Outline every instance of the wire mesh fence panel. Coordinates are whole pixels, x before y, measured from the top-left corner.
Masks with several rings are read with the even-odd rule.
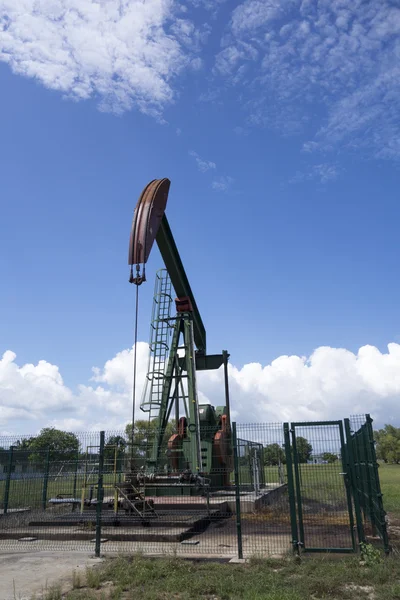
[[[301,544],[307,549],[354,550],[351,491],[355,508],[358,501],[366,522],[373,524],[380,535],[384,535],[381,497],[370,424],[367,420],[351,421],[350,444],[344,445],[341,422],[292,424],[292,439],[289,424],[233,424],[233,428],[208,425],[212,417],[204,413],[199,428],[185,426],[184,421],[167,422],[165,429],[158,429],[154,421],[121,431],[78,433],[42,431],[38,436],[0,438],[0,551],[47,549],[84,549],[105,552],[140,552],[150,554],[198,555],[240,557],[282,555]],[[349,470],[351,450],[355,457]]]
[[[243,557],[249,557],[255,555],[262,556],[281,555],[291,551],[292,544],[289,499],[286,472],[285,442],[284,438],[283,424],[237,424],[240,495],[241,528],[243,551]]]
[[[379,466],[377,461],[373,434],[372,419],[368,414],[364,416],[354,416],[346,421],[347,444],[350,448],[354,460],[353,473],[353,494],[359,506],[365,534],[373,537],[377,535],[381,538],[385,552],[389,552],[389,542],[387,530],[386,515],[383,504],[379,475]]]
[[[84,548],[94,551],[93,527],[84,523],[79,516],[89,494],[84,493],[85,470],[89,462],[98,463],[98,437],[98,433],[80,434],[65,433],[52,440],[45,435],[41,438],[32,436],[24,438],[0,438],[0,445],[3,449],[0,453],[0,550],[5,551],[15,550],[62,549],[66,550]],[[93,487],[97,485],[98,474],[94,474]],[[48,443],[47,448],[43,447],[42,441]]]
[[[354,527],[348,476],[346,470],[346,458],[344,454],[344,439],[342,421],[335,422],[309,423],[292,423],[293,460],[300,544],[307,551],[355,551]]]
[[[104,502],[102,517],[102,538],[108,541],[102,545],[102,551],[139,551],[152,554],[207,555],[235,555],[237,546],[234,513],[235,494],[232,479],[233,467],[231,433],[227,432],[225,436],[218,434],[215,427],[201,427],[200,431],[183,427],[175,427],[170,422],[164,430],[157,429],[151,421],[147,427],[135,428],[134,433],[128,431],[125,447],[114,460],[105,461],[105,481],[112,476],[115,491],[114,502],[110,497],[108,507]],[[118,437],[121,433],[112,433],[112,438]],[[196,443],[200,432],[200,446]],[[116,469],[112,475],[112,463]]]
[[[94,552],[99,523],[101,527],[101,551],[179,554],[236,555],[237,549],[234,511],[235,501],[231,435],[229,431],[224,435],[212,428],[202,427],[200,453],[196,447],[197,431],[181,431],[169,424],[167,430],[161,431],[151,423],[145,427],[105,433],[105,450],[99,454],[99,433],[76,434],[68,448],[60,447],[60,439],[46,448],[31,443],[30,448],[20,449],[21,439],[0,439],[0,463],[1,467],[0,496],[0,550],[64,549],[83,548]]]

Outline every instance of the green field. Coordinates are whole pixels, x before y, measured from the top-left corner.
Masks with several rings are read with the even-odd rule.
[[[379,469],[379,474],[383,496],[383,501],[385,510],[396,518],[400,518],[400,465],[390,465],[380,464]]]
[[[321,494],[332,499],[337,495],[338,500],[343,498],[343,484],[339,475],[340,467],[335,465],[300,465],[302,490],[305,496],[316,499],[321,498]],[[400,465],[390,465],[380,464],[379,473],[385,510],[396,518],[400,518]],[[9,508],[17,508],[32,506],[38,507],[41,505],[43,490],[43,478],[37,479],[12,480],[9,493]],[[47,498],[55,497],[59,494],[72,494],[74,490],[74,478],[72,474],[70,477],[49,477],[47,491]],[[265,467],[265,479],[267,483],[277,483],[279,479],[277,467]],[[76,482],[76,496],[80,499],[83,480],[83,475],[78,475]],[[4,495],[5,481],[0,481],[0,505],[2,505]],[[113,475],[104,476],[104,485],[112,485]],[[246,483],[248,478],[247,473],[242,472],[242,483]],[[95,479],[91,477],[90,483],[94,483]]]

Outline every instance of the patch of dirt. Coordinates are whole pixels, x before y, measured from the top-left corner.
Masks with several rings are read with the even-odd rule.
[[[395,517],[388,512],[387,519],[387,526],[390,544],[395,548],[400,549],[400,519]]]
[[[356,594],[355,598],[365,598],[369,600],[375,600],[375,589],[371,586],[362,586],[354,584],[348,584],[343,587],[344,591],[349,592]]]

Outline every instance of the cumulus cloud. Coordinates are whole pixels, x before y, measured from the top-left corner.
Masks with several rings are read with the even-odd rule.
[[[112,0],[103,1],[89,0],[0,0],[0,60],[8,63],[14,72],[37,80],[49,88],[57,90],[76,99],[86,99],[93,96],[99,98],[102,108],[119,112],[135,107],[143,112],[158,115],[165,104],[171,102],[174,96],[172,85],[173,78],[194,61],[193,66],[199,66],[193,53],[197,52],[209,33],[208,27],[198,31],[190,20],[179,18],[179,3],[174,0]]]
[[[216,168],[216,163],[202,158],[194,151],[192,150],[193,151],[189,151],[189,155],[193,157],[195,160],[199,171],[204,172],[206,172],[210,170],[215,170]]]
[[[74,392],[64,384],[59,367],[44,360],[39,361],[37,365],[29,364],[18,366],[15,353],[7,350],[0,361],[0,431],[24,432],[31,433],[46,425],[77,429],[122,428],[129,419],[132,409],[132,391],[133,365],[132,350],[124,350],[106,362],[102,369],[94,368],[90,381],[79,385]],[[148,343],[139,343],[137,350],[137,408],[139,407],[142,388],[147,370],[148,354]]]
[[[352,414],[371,413],[379,425],[400,420],[399,396],[400,392],[400,345],[392,342],[385,353],[372,346],[364,346],[355,353],[339,348],[319,347],[309,357],[291,356],[280,356],[269,364],[251,363],[240,368],[230,365],[230,378],[232,417],[239,422],[273,422],[309,420],[339,419]],[[58,367],[46,361],[18,366],[14,352],[7,351],[0,362],[0,433],[29,434],[49,425],[72,430],[122,429],[131,418],[132,386],[132,350],[125,349],[108,361],[103,367],[94,369],[91,381],[82,384],[74,391],[65,386]],[[198,372],[199,401],[220,405],[224,402],[223,371]],[[148,345],[140,341],[138,345],[137,400],[137,415],[144,415],[138,411],[148,360]]]
[[[281,132],[296,133],[303,130],[305,123],[313,135],[305,149],[312,150],[338,146],[361,150],[376,157],[400,159],[400,122],[398,118],[400,91],[400,8],[388,0],[377,2],[358,0],[343,0],[336,2],[325,0],[314,2],[307,0],[246,0],[233,10],[228,32],[223,41],[223,47],[216,59],[216,70],[232,85],[241,85],[241,93],[250,123],[276,128]],[[311,115],[321,115],[323,123],[322,127],[320,118],[311,120]]]

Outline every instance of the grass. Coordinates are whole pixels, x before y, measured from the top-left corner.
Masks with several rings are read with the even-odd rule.
[[[379,474],[383,496],[384,507],[386,511],[396,518],[400,518],[400,465],[392,465],[380,464],[379,469]]]
[[[153,559],[135,556],[127,558],[108,559],[104,564],[92,570],[96,575],[89,575],[83,587],[73,589],[63,596],[64,600],[133,600],[139,598],[143,600],[233,600],[303,600],[307,598],[318,600],[326,599],[339,600],[398,600],[400,596],[400,561],[390,558],[369,567],[361,564],[355,556],[342,559],[329,557],[304,559],[300,563],[291,558],[276,560],[252,560],[249,564],[235,565],[204,562],[190,562],[175,558]]]
[[[10,483],[9,498],[9,508],[23,508],[25,507],[38,508],[42,506],[44,483],[44,477],[30,478],[28,476],[24,479],[12,479]],[[47,483],[47,499],[54,498],[59,494],[72,495],[75,490],[77,498],[81,497],[84,478],[82,474],[78,474],[75,485],[74,474],[58,477],[51,473]],[[114,476],[111,474],[105,474],[103,481],[104,486],[113,486]],[[4,480],[0,482],[0,506],[4,498],[5,484]],[[94,476],[89,479],[89,485],[97,484]],[[84,495],[88,496],[89,492],[89,486],[88,486]],[[112,495],[113,491],[112,489],[109,494]]]

